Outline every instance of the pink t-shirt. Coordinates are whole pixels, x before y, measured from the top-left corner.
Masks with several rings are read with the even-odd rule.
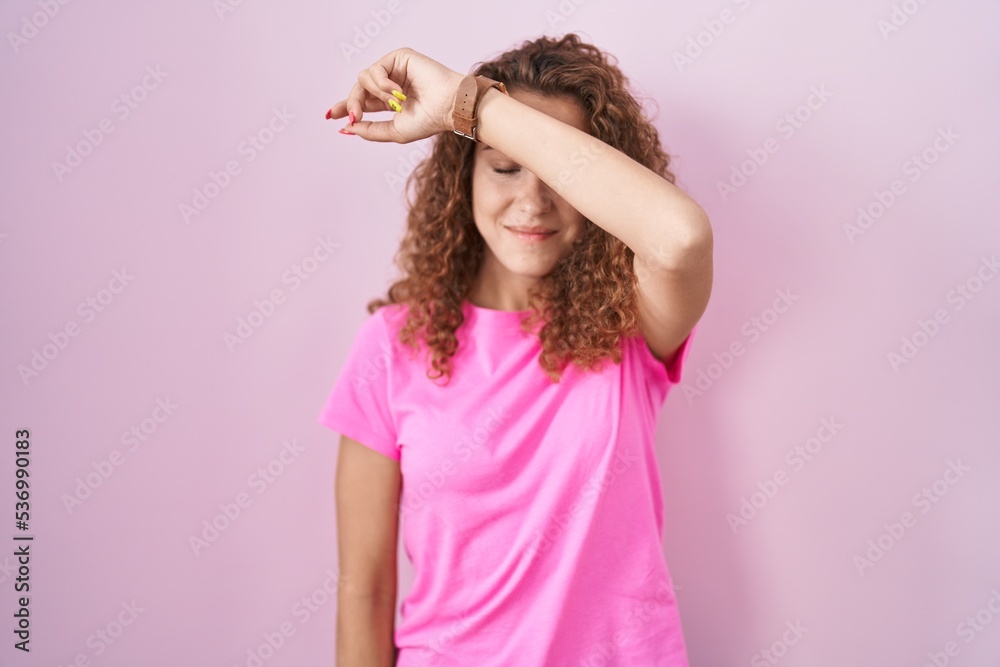
[[[550,382],[538,362],[542,348],[536,336],[518,331],[523,312],[497,311],[465,303],[450,385],[443,386],[427,379],[426,346],[417,354],[397,340],[407,307],[401,304],[380,308],[364,322],[317,421],[401,463],[400,533],[416,576],[402,607],[394,638],[399,650],[397,666],[573,666],[687,667],[688,663],[678,608],[662,547],[663,519],[661,487],[654,445],[657,416],[672,385],[678,383],[695,328],[668,365],[656,361],[642,337],[624,339],[622,364],[607,360],[602,371],[581,371],[569,364],[558,384]]]

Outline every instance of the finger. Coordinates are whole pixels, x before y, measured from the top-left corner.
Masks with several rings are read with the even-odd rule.
[[[402,93],[406,93],[402,84],[406,83],[408,79],[407,67],[411,57],[415,53],[410,48],[404,47],[385,54],[368,68],[373,79],[382,91],[387,94],[385,99],[388,103],[393,90]],[[396,99],[402,102],[406,100],[397,96]],[[396,74],[395,78],[389,75]]]
[[[390,100],[397,102],[401,102],[405,101],[398,96],[393,95],[393,91],[400,92],[405,99],[405,92],[402,85],[390,78],[383,61],[379,61],[371,66],[368,70],[372,80],[382,94],[386,104],[391,106]]]
[[[390,110],[384,101],[370,93],[360,81],[354,84],[347,98],[336,103],[328,111],[326,117],[330,119],[344,118],[353,110],[355,117],[355,122],[361,118],[364,112],[373,112]]]
[[[377,142],[388,142],[405,143],[396,129],[392,120],[384,121],[370,121],[358,122],[350,128],[352,132],[364,139]]]
[[[359,73],[359,82],[371,96],[381,101],[383,110],[398,112],[402,111],[402,103],[396,97],[391,94],[391,91],[383,90],[379,83],[375,78],[370,68]],[[388,87],[392,90],[400,90],[387,78],[384,79],[389,82]]]
[[[342,118],[349,115],[349,111],[353,110],[348,106],[350,99],[345,99],[336,103],[327,110],[327,118],[334,119]],[[370,96],[365,100],[363,112],[377,112],[386,111],[386,104],[381,100]],[[359,120],[362,114],[355,110],[355,121]]]

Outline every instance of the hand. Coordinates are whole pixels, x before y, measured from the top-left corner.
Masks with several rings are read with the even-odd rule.
[[[419,140],[444,131],[454,131],[452,112],[456,93],[460,82],[465,76],[410,48],[401,48],[386,54],[371,66],[359,73],[358,79],[347,98],[334,104],[327,114],[327,118],[344,118],[353,110],[356,123],[347,128],[357,135],[371,141],[407,143]],[[362,121],[365,112],[376,112],[388,111],[393,115],[385,121]],[[402,107],[401,113],[392,110],[390,100]],[[406,99],[402,100],[392,94],[393,90],[402,92]]]

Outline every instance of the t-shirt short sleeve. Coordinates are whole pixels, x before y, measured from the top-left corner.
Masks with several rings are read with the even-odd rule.
[[[685,361],[690,349],[691,343],[697,329],[696,325],[669,359],[662,361],[655,357],[642,336],[636,336],[635,343],[639,354],[648,373],[649,387],[654,390],[653,399],[658,406],[665,398],[670,387],[679,383],[682,378]]]
[[[673,384],[679,383],[681,379],[685,360],[690,349],[691,342],[698,326],[694,326],[685,340],[674,354],[671,359],[668,359],[664,365],[667,373],[668,380]]]
[[[360,326],[341,370],[317,418],[319,423],[333,430],[397,461],[401,459],[389,396],[394,349],[389,338],[383,308],[370,315]]]

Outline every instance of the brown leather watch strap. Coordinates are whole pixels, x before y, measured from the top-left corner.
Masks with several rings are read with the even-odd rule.
[[[508,94],[504,84],[481,75],[470,75],[462,79],[457,90],[452,115],[456,133],[478,142],[476,135],[477,117],[476,113],[479,102],[486,90],[496,87],[504,94]]]

